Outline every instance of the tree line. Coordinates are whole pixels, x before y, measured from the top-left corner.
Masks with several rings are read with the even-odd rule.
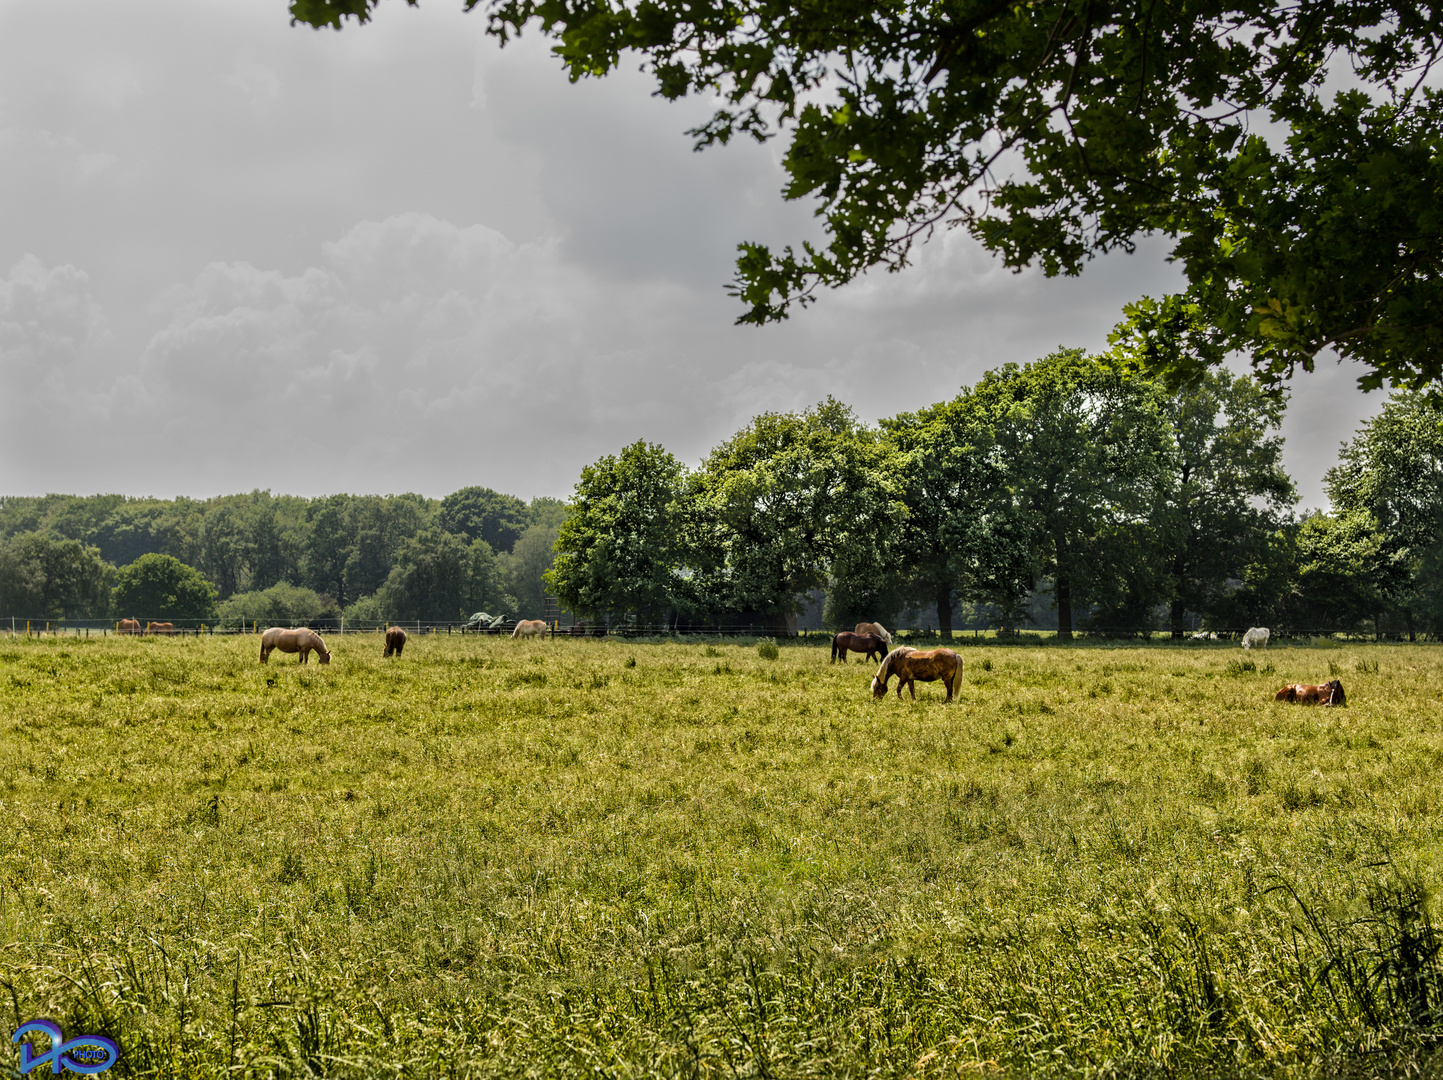
[[[1185,329],[1160,343],[1152,321],[1121,326],[1106,358],[1063,349],[1029,366],[1003,366],[947,402],[866,425],[832,398],[805,412],[760,415],[691,470],[661,446],[640,441],[583,469],[548,579],[564,606],[584,617],[683,624],[749,613],[783,627],[817,588],[826,590],[825,622],[834,627],[932,609],[944,634],[959,604],[980,605],[1004,631],[1019,626],[1041,591],[1054,609],[1058,635],[1071,638],[1074,628],[1111,635],[1268,625],[1280,629],[1439,636],[1443,631],[1443,480],[1443,416],[1419,394],[1397,393],[1345,448],[1325,481],[1334,511],[1297,517],[1294,486],[1281,464],[1284,400],[1255,381],[1208,368],[1177,389],[1142,374],[1139,352],[1184,346]]]
[[[821,590],[828,626],[932,612],[944,633],[964,605],[1006,631],[1051,608],[1059,635],[1247,627],[1443,636],[1443,415],[1422,394],[1398,391],[1343,449],[1325,481],[1332,512],[1297,517],[1293,485],[1281,465],[1283,401],[1250,378],[1207,370],[1179,389],[1145,376],[1136,354],[1185,346],[1185,328],[1162,340],[1148,321],[1121,327],[1107,357],[1063,349],[1033,364],[1000,368],[948,401],[866,425],[832,398],[804,413],[764,413],[690,469],[659,445],[638,442],[583,469],[570,504],[468,487],[437,501],[417,495],[296,497],[261,491],[204,500],[55,495],[0,498],[0,616],[52,620],[133,616],[229,623],[460,619],[479,609],[539,616],[548,589],[578,618],[653,624],[754,623],[780,631]]]
[[[202,500],[59,495],[0,498],[0,616],[49,621],[132,616],[227,623],[404,620],[455,620],[478,610],[541,614],[553,544],[567,509],[562,501],[544,497],[526,501],[482,487],[466,487],[438,501],[413,494],[382,496],[335,495],[310,499],[261,491]]]

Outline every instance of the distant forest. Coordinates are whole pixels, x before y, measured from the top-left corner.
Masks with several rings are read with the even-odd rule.
[[[200,620],[219,624],[309,622],[345,617],[356,622],[411,619],[456,620],[480,610],[539,618],[546,589],[542,579],[567,508],[561,500],[540,497],[529,502],[482,487],[466,487],[438,501],[417,495],[336,495],[310,499],[261,491],[202,500],[60,495],[0,498],[0,614],[8,618],[56,620],[113,617]]]

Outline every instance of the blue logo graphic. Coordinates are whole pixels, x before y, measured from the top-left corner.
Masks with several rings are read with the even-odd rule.
[[[104,1037],[83,1035],[65,1042],[62,1030],[58,1024],[46,1019],[34,1019],[20,1026],[12,1036],[12,1042],[19,1042],[22,1036],[30,1032],[42,1032],[49,1036],[52,1048],[43,1055],[34,1055],[32,1045],[28,1042],[21,1045],[20,1073],[25,1073],[44,1063],[50,1063],[52,1074],[60,1074],[63,1068],[73,1072],[89,1074],[99,1073],[109,1069],[118,1061],[119,1049],[115,1042]]]

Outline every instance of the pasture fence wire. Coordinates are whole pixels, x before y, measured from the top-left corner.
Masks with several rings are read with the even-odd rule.
[[[478,627],[464,621],[416,619],[355,621],[342,619],[286,620],[270,623],[248,620],[242,624],[220,624],[200,620],[138,618],[140,630],[121,626],[119,619],[51,619],[0,615],[0,633],[12,637],[198,637],[256,635],[273,625],[289,628],[307,626],[325,635],[378,634],[398,625],[412,635],[454,635],[509,636],[517,623],[513,619],[494,627]],[[788,638],[802,642],[829,642],[836,630],[805,628],[787,634],[774,625],[747,623],[678,624],[670,623],[570,623],[556,617],[546,619],[546,638],[593,638],[711,640],[725,639]],[[1105,631],[1075,630],[1068,644],[1080,645],[1167,644],[1196,647],[1237,646],[1248,627],[1217,628],[1215,638],[1202,638],[1190,633],[1176,639],[1168,628],[1110,628]],[[1055,630],[1043,628],[1002,629],[973,627],[952,631],[949,639],[936,630],[895,629],[893,642],[963,645],[1006,645],[1061,644]],[[1396,643],[1409,641],[1406,634],[1327,628],[1283,628],[1271,630],[1270,643],[1328,642],[1347,643]],[[1418,635],[1417,643],[1438,643],[1430,635]],[[155,623],[169,623],[169,629],[151,627]]]

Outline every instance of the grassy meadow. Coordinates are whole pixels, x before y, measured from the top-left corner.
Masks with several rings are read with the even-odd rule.
[[[329,667],[276,655],[260,666],[257,639],[0,639],[0,1000],[14,1027],[36,1016],[121,1044],[115,1076],[1222,1076],[1443,1075],[1431,1048],[1440,986],[1430,895],[1443,869],[1443,648],[1325,643],[1247,653],[1233,645],[964,645],[961,700],[944,707],[939,684],[918,685],[918,702],[870,699],[871,663],[832,666],[819,644],[782,643],[776,660],[745,644],[413,637],[403,658],[383,661],[379,634],[335,638]],[[1349,707],[1321,710],[1273,703],[1280,684],[1342,678]]]

